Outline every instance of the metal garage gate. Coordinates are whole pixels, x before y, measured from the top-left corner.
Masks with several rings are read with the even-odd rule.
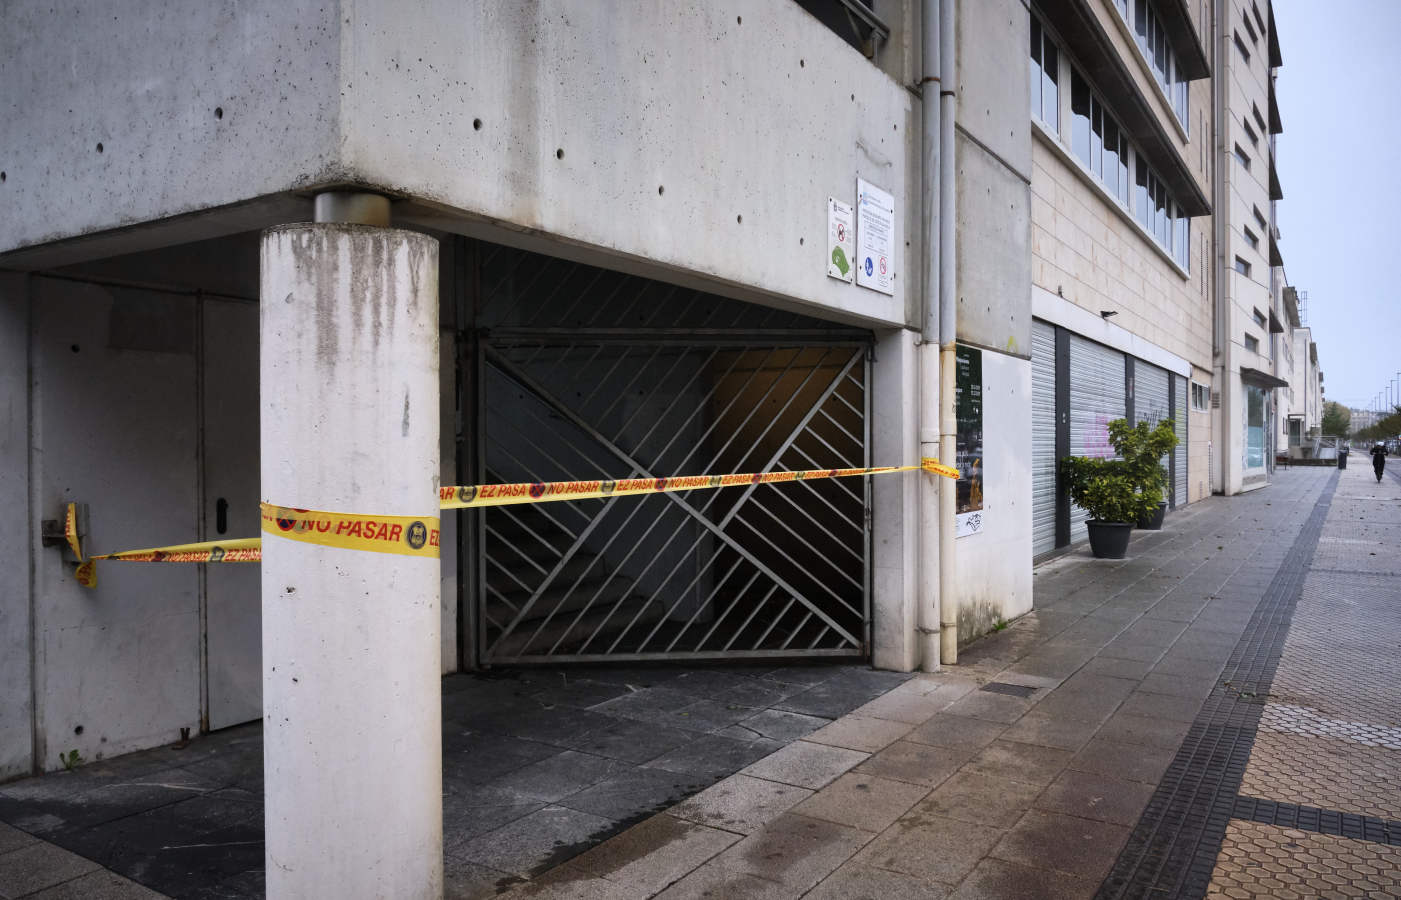
[[[1069,423],[1071,456],[1114,457],[1114,451],[1108,440],[1107,423],[1126,415],[1125,355],[1119,352],[1072,334],[1069,340]],[[1074,543],[1087,539],[1087,513],[1077,505],[1071,504],[1070,541]]]
[[[474,351],[479,390],[475,465],[481,482],[568,481],[869,466],[869,333],[623,274],[483,244]],[[478,658],[486,664],[605,660],[865,655],[869,639],[869,480],[845,478],[476,510],[475,632]]]
[[[1032,322],[1032,475],[1033,497],[1033,554],[1038,555],[1056,549],[1057,476],[1056,441],[1056,397],[1055,328],[1041,321]]]
[[[1171,377],[1169,371],[1139,360],[1134,361],[1134,394],[1135,422],[1143,421],[1154,427],[1159,421],[1171,419]],[[1168,488],[1164,493],[1163,499],[1171,502],[1171,453],[1161,460]]]

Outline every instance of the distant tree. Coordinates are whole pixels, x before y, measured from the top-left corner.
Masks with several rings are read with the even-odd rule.
[[[1331,436],[1348,437],[1350,430],[1350,409],[1335,401],[1328,401],[1325,405],[1321,425],[1322,434]]]

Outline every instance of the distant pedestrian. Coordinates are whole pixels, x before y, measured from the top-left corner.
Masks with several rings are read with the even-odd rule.
[[[1371,453],[1373,460],[1373,466],[1377,481],[1380,482],[1384,471],[1387,452],[1385,446],[1379,442],[1372,448]]]

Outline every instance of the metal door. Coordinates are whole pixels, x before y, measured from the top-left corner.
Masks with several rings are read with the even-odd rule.
[[[1114,451],[1108,440],[1107,423],[1126,415],[1125,358],[1122,353],[1072,334],[1069,345],[1069,425],[1071,455],[1114,457]],[[1087,538],[1087,513],[1077,505],[1071,504],[1070,541],[1074,543]]]
[[[203,519],[205,540],[256,535],[260,531],[259,494],[259,323],[257,303],[201,299],[202,308]],[[251,565],[201,565],[205,591],[204,651],[207,727],[217,729],[261,718],[261,595],[260,566]]]
[[[1134,372],[1134,392],[1135,422],[1147,422],[1151,427],[1171,416],[1171,376],[1169,371],[1135,359]],[[1161,460],[1167,486],[1162,499],[1171,501],[1171,453]]]
[[[1055,327],[1040,321],[1032,322],[1032,474],[1033,496],[1033,554],[1041,554],[1056,548],[1057,480],[1056,476],[1055,339]]]
[[[479,475],[483,482],[593,480],[868,466],[869,333],[532,254],[497,249],[483,264],[477,350]],[[482,509],[475,511],[477,653],[484,664],[604,660],[865,655],[869,641],[869,486],[866,479],[847,478]]]

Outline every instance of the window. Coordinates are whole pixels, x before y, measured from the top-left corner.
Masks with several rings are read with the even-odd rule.
[[[1252,129],[1248,120],[1242,120],[1243,129],[1252,146],[1258,149],[1258,136],[1254,130]]]
[[[1194,411],[1201,412],[1205,412],[1209,411],[1209,394],[1207,386],[1193,381],[1191,384],[1191,406]]]
[[[1258,208],[1253,206],[1252,211],[1255,219],[1262,230],[1267,231],[1270,229],[1264,216]]]
[[[1249,278],[1251,274],[1251,264],[1238,256],[1235,258],[1234,265],[1235,271]]]
[[[1267,317],[1257,308],[1252,310],[1253,318],[1257,325],[1264,326],[1267,324]]]
[[[1056,45],[1044,32],[1039,20],[1032,16],[1031,22],[1030,87],[1031,113],[1055,132],[1059,132],[1058,103],[1059,52]]]
[[[1259,250],[1259,238],[1247,227],[1242,228],[1243,235],[1248,245],[1253,249],[1257,251]]]
[[[1258,5],[1252,0],[1252,8],[1255,19],[1259,27],[1260,32],[1263,34],[1267,31],[1265,21],[1261,15]]]
[[[1121,205],[1128,207],[1130,199],[1129,168],[1129,145],[1127,137],[1099,98],[1094,94],[1078,69],[1072,69],[1071,100],[1072,115],[1071,132],[1071,149],[1086,168],[1096,176]]]
[[[1252,103],[1252,110],[1253,116],[1262,133],[1268,132],[1268,126],[1261,112],[1256,104]]]
[[[1128,25],[1154,76],[1166,94],[1173,109],[1185,130],[1190,128],[1188,83],[1178,73],[1175,54],[1168,40],[1168,33],[1148,0],[1115,0],[1115,5],[1124,21]]]
[[[1234,153],[1235,157],[1242,167],[1248,171],[1251,167],[1251,158],[1238,143],[1234,148]]]
[[[1249,17],[1243,10],[1242,17],[1243,23],[1248,34],[1251,40],[1252,44],[1258,45],[1258,37],[1255,28],[1253,27]]]
[[[1234,32],[1234,42],[1237,49],[1246,63],[1250,63],[1251,55],[1241,38],[1239,32]]]
[[[1250,334],[1246,334],[1244,337],[1244,345],[1246,350],[1251,352],[1258,353],[1259,351],[1259,340]]]

